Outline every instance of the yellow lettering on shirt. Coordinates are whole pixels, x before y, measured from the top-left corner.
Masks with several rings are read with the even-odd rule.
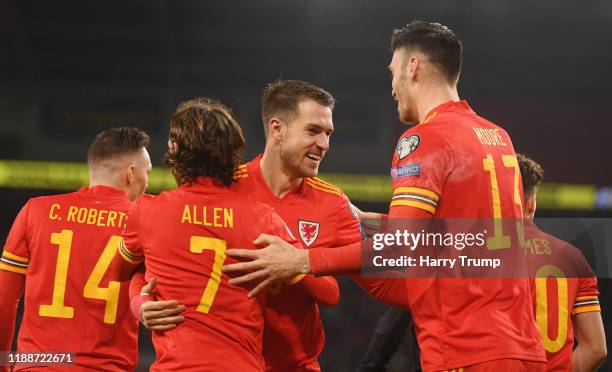
[[[534,239],[526,239],[526,244],[524,248],[527,254],[536,255],[551,255],[552,253],[548,240],[544,239],[532,238]]]
[[[98,211],[97,209],[92,208],[88,210],[87,219],[87,224],[91,225],[96,223],[97,219]]]
[[[106,222],[105,218],[109,211],[105,210],[100,210],[98,214],[98,216],[96,224],[98,226],[102,226],[100,227],[107,226],[103,223]]]
[[[67,222],[72,222],[82,224],[93,225],[101,227],[117,227],[124,228],[127,218],[127,214],[123,212],[112,211],[93,208],[70,206],[68,210],[67,218]],[[50,211],[50,219],[62,219],[54,212],[60,209],[59,204],[55,209],[53,205]]]
[[[490,128],[473,128],[474,131],[478,139],[483,145],[494,146],[507,146],[502,137],[499,133],[499,128],[492,129]]]
[[[117,212],[115,211],[109,211],[109,212],[107,220],[107,226],[115,226],[115,220],[117,216]]]
[[[183,214],[181,219],[181,223],[187,223],[191,224],[192,222],[189,206],[187,205],[184,206]]]
[[[68,222],[76,222],[76,215],[78,211],[78,208],[73,206],[70,206],[67,219]]]
[[[125,227],[127,220],[127,214],[123,212],[118,212],[119,216],[118,226],[124,228],[126,228]]]
[[[189,205],[185,205],[183,211],[180,222],[185,223],[204,226],[227,228],[233,228],[233,208],[215,207],[211,210],[205,206]]]
[[[57,220],[59,217],[56,212],[56,211],[60,209],[62,207],[58,204],[54,204],[50,207],[49,214],[49,219],[52,220]]]

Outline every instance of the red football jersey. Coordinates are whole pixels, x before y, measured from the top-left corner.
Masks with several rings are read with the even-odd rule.
[[[391,171],[393,190],[389,218],[411,217],[410,206],[429,212],[435,218],[522,218],[522,191],[518,164],[511,140],[503,129],[474,113],[465,101],[455,102],[450,101],[434,108],[422,123],[407,130],[400,138],[393,158]],[[495,359],[510,358],[538,361],[546,360],[531,309],[529,279],[485,279],[479,278],[445,279],[417,278],[407,280],[407,289],[420,347],[424,371],[452,369]],[[486,242],[498,249],[505,248],[506,240]]]
[[[532,222],[525,222],[525,250],[528,256],[528,265],[532,279],[532,288],[533,304],[537,325],[541,334],[547,358],[547,371],[566,372],[572,372],[572,357],[574,342],[572,317],[576,314],[586,312],[601,311],[598,299],[597,279],[583,254],[576,248],[540,230]]]
[[[253,241],[262,233],[272,234],[294,243],[285,224],[271,208],[225,187],[216,186],[209,178],[200,178],[192,184],[154,196],[140,197],[131,210],[120,253],[129,263],[138,263],[144,254],[147,278],[157,278],[157,300],[173,299],[186,306],[184,313],[185,320],[174,329],[162,333],[154,332],[152,338],[158,356],[151,367],[152,371],[178,370],[183,371],[263,371],[262,345],[264,296],[250,299],[246,296],[251,287],[229,285],[227,275],[221,272],[222,265],[238,262],[225,256],[226,248],[254,248]]]
[[[138,322],[129,309],[128,288],[130,283],[117,281],[106,273],[115,254],[126,222],[127,212],[132,204],[123,191],[104,186],[96,186],[91,188],[85,187],[72,193],[30,199],[18,215],[8,236],[0,262],[0,269],[26,274],[25,299],[25,308],[18,339],[18,352],[76,352],[76,365],[89,369],[111,371],[135,370],[137,362],[137,332]],[[63,370],[67,367],[49,367],[48,370]],[[29,367],[16,367],[16,371]]]
[[[237,175],[238,180],[235,189],[271,206],[283,219],[300,242],[307,248],[322,246],[331,247],[344,245],[361,240],[361,232],[358,220],[352,211],[348,198],[337,187],[316,178],[304,179],[299,187],[280,199],[273,195],[262,175],[260,165],[261,155],[239,168]],[[323,349],[325,338],[317,304],[301,290],[293,286],[281,286],[269,290],[265,312],[266,322],[264,337],[264,355],[267,371],[319,370],[317,358]]]

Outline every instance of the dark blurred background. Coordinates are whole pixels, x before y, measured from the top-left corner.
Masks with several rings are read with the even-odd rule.
[[[196,96],[217,97],[234,110],[248,138],[248,159],[263,149],[263,135],[259,114],[260,94],[265,84],[279,78],[308,80],[329,90],[339,101],[334,116],[336,130],[322,172],[386,174],[397,136],[406,129],[396,118],[396,106],[390,95],[390,80],[386,67],[390,60],[389,41],[392,30],[415,18],[438,21],[452,28],[464,42],[464,66],[459,87],[460,94],[477,112],[504,127],[512,137],[516,150],[530,155],[545,167],[547,181],[612,187],[612,159],[610,155],[612,94],[612,2],[606,0],[515,2],[497,0],[435,1],[300,0],[152,1],[107,1],[103,2],[0,0],[0,159],[16,159],[84,162],[87,147],[97,132],[112,124],[138,125],[152,134],[151,160],[159,166],[166,141],[168,118],[179,101]],[[355,371],[376,321],[385,308],[368,299],[349,282],[343,281],[343,298],[340,306],[324,311],[328,342],[320,361],[325,371]],[[16,214],[29,197],[58,191],[0,188],[0,237],[3,241]],[[612,217],[610,208],[594,209],[584,211],[545,209],[538,215],[550,217]],[[605,319],[609,318],[610,284],[601,280]],[[363,209],[385,211],[387,204],[354,202]],[[149,348],[140,355],[144,365],[153,357]]]

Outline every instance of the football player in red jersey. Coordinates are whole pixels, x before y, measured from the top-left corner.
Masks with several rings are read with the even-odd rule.
[[[3,323],[0,329],[0,350],[10,351],[17,305],[25,287],[25,310],[18,337],[17,352],[76,352],[76,370],[133,371],[137,363],[137,331],[138,323],[129,310],[128,283],[118,281],[107,272],[126,222],[127,213],[136,197],[145,191],[151,164],[146,148],[149,142],[148,134],[135,128],[123,127],[107,129],[99,134],[88,150],[89,185],[71,193],[30,199],[18,215],[8,236],[0,262],[0,317]],[[17,366],[15,370],[36,370],[36,367]],[[57,366],[44,369],[48,371],[62,368]]]
[[[340,189],[315,177],[322,159],[329,148],[329,140],[333,130],[332,113],[335,101],[331,94],[322,89],[304,81],[288,80],[269,84],[264,91],[262,99],[262,119],[266,136],[266,147],[264,153],[240,167],[236,175],[237,181],[233,189],[269,205],[280,215],[305,247],[338,246],[361,240],[359,224],[351,209],[349,201]],[[337,304],[339,297],[338,285],[333,277],[316,277],[307,275],[295,285],[282,285],[278,283],[268,290],[263,350],[267,371],[316,371],[320,369],[317,359],[324,346],[325,338],[317,304],[331,306]],[[149,301],[142,305],[142,321],[153,329],[167,329],[171,323],[178,322],[178,307],[164,306],[163,302]]]
[[[532,221],[536,210],[536,199],[537,189],[543,178],[543,171],[540,165],[526,156],[519,154],[518,160],[521,171],[524,194],[525,216],[528,220],[525,224],[526,251],[532,280],[532,293],[537,324],[541,334],[547,357],[547,371],[563,372],[572,371],[594,371],[602,364],[607,355],[606,342],[598,296],[597,280],[584,256],[578,249],[538,229]],[[574,351],[574,334],[578,341],[578,345]]]
[[[145,258],[147,276],[157,278],[157,295],[160,300],[176,300],[185,306],[183,322],[174,328],[152,334],[157,356],[151,371],[263,371],[262,342],[264,319],[265,295],[255,298],[247,298],[248,287],[231,285],[221,271],[222,264],[237,261],[225,256],[226,246],[256,247],[254,241],[261,229],[292,239],[288,228],[272,208],[230,188],[245,146],[241,129],[226,107],[214,100],[200,98],[181,104],[170,120],[169,147],[164,158],[180,187],[154,196],[146,195],[138,199],[128,215],[128,222],[119,251],[125,260],[122,266],[131,271]]]
[[[389,66],[392,76],[392,94],[398,103],[398,113],[401,121],[420,123],[405,132],[400,138],[392,160],[393,194],[389,218],[522,218],[522,194],[518,164],[510,138],[502,128],[479,116],[457,94],[457,83],[461,67],[462,45],[453,32],[441,24],[415,21],[393,33],[392,42],[393,58]],[[545,369],[545,354],[532,312],[528,279],[455,279],[415,278],[404,280],[366,281],[362,283],[370,294],[393,305],[409,307],[412,313],[420,347],[423,371],[435,371],[462,368],[466,371],[479,371],[494,368],[501,370],[536,371]],[[263,280],[252,293],[256,292],[272,282],[292,277],[300,273],[327,274],[360,270],[361,243],[333,249],[318,248],[300,252],[276,237],[262,236],[270,245],[258,251],[230,250],[229,255],[253,259],[254,261],[225,266],[228,271],[244,270],[253,271],[233,280],[238,283],[250,280]]]

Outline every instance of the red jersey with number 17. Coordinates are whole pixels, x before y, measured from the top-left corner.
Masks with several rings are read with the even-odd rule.
[[[300,186],[280,199],[273,195],[262,175],[260,164],[261,156],[242,166],[237,173],[238,181],[235,186],[236,190],[271,206],[283,219],[300,242],[307,248],[320,247],[335,247],[359,241],[362,237],[359,223],[347,197],[337,187],[316,178],[308,178],[303,180]],[[269,291],[265,312],[266,318],[266,327],[264,335],[264,355],[267,371],[319,371],[317,359],[323,348],[325,339],[318,306],[311,297],[295,286],[283,286]],[[325,278],[337,285],[333,277]]]
[[[151,371],[264,371],[264,362],[262,356],[263,317],[262,308],[265,304],[265,295],[254,298],[246,297],[253,285],[245,286],[230,285],[228,275],[221,272],[222,265],[238,262],[224,254],[227,248],[256,249],[252,242],[262,233],[276,235],[289,242],[294,243],[284,222],[270,207],[224,187],[218,186],[209,178],[198,178],[194,183],[154,196],[144,196],[138,199],[130,213],[120,253],[129,264],[137,264],[144,257],[147,270],[145,276],[157,278],[157,300],[176,300],[187,307],[184,312],[185,320],[174,329],[160,333],[152,333],[157,356]]]
[[[0,269],[26,275],[24,314],[19,333],[17,347],[19,352],[76,352],[76,370],[126,371],[135,369],[137,362],[137,331],[138,323],[129,309],[128,289],[130,283],[114,281],[106,272],[115,254],[126,222],[127,212],[132,204],[123,191],[104,186],[96,186],[91,188],[85,187],[72,193],[30,199],[18,215],[8,236],[0,262]],[[47,370],[63,370],[67,367],[49,366]],[[28,369],[33,367],[16,367],[15,370]]]
[[[474,113],[465,101],[456,102],[450,101],[433,109],[421,123],[407,130],[400,138],[393,158],[391,172],[393,192],[389,218],[411,217],[411,207],[429,212],[435,218],[522,218],[522,193],[518,163],[510,138],[503,129]],[[531,309],[529,279],[460,278],[438,278],[407,279],[408,297],[421,350],[422,362],[425,371],[436,371],[462,367],[487,361],[509,358],[544,362],[545,356]]]

